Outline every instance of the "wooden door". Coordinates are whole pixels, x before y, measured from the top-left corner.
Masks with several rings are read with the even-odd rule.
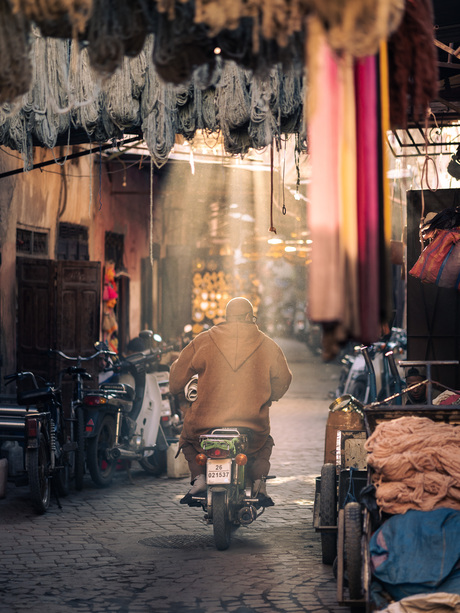
[[[17,337],[17,369],[28,369],[54,381],[57,373],[62,366],[62,362],[46,357],[47,349],[58,349],[71,356],[88,355],[94,352],[94,344],[99,338],[101,287],[101,262],[65,261],[57,261],[20,258],[17,263],[18,296]]]

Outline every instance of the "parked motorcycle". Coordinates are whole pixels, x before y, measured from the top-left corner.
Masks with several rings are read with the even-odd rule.
[[[83,399],[86,419],[85,434],[87,440],[86,451],[86,461],[92,479],[97,486],[106,487],[112,483],[117,463],[121,459],[136,460],[149,473],[158,475],[166,470],[166,453],[169,446],[168,438],[163,429],[161,418],[167,406],[169,412],[171,406],[169,390],[169,367],[160,363],[161,355],[171,350],[171,347],[155,348],[153,343],[154,339],[152,331],[143,331],[140,335],[146,342],[147,349],[123,358],[116,358],[109,367],[117,377],[117,381],[102,383],[99,388],[86,394]]]
[[[248,442],[251,431],[245,428],[236,427],[232,428],[215,428],[207,434],[200,436],[200,445],[203,449],[203,453],[198,454],[196,460],[199,465],[206,466],[206,481],[207,485],[206,494],[193,496],[194,506],[201,506],[205,512],[205,519],[207,523],[212,525],[215,544],[218,550],[226,550],[230,545],[232,530],[240,526],[246,526],[250,524],[265,511],[263,507],[258,513],[258,491],[252,491],[252,482],[247,478],[246,470]]]

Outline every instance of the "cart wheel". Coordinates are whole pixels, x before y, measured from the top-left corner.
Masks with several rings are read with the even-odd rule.
[[[344,542],[345,573],[347,577],[350,600],[359,600],[362,596],[362,553],[361,549],[362,531],[362,522],[361,505],[356,502],[351,502],[345,505],[344,510],[345,537]]]
[[[337,526],[337,492],[336,465],[331,463],[322,465],[320,487],[320,505],[319,514],[321,526]],[[321,534],[322,558],[323,564],[332,565],[337,555],[337,537],[335,529],[334,531],[323,531]]]

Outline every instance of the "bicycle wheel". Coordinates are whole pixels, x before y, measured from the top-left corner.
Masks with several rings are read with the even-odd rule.
[[[321,472],[319,508],[320,526],[337,526],[337,494],[336,465],[331,463],[323,464]],[[332,565],[337,555],[337,535],[335,531],[322,531],[321,536],[322,558],[323,564]]]
[[[225,550],[230,546],[231,532],[231,526],[226,499],[226,492],[212,492],[212,512],[213,530],[215,545],[218,550]]]
[[[114,418],[110,415],[105,415],[98,433],[93,437],[89,439],[87,449],[87,462],[90,474],[93,481],[98,487],[108,487],[112,482],[117,462],[115,459],[108,459],[106,451],[114,446],[115,441],[116,429]]]
[[[348,584],[350,600],[359,600],[362,596],[362,577],[361,573],[362,567],[361,536],[362,536],[361,519],[361,507],[359,503],[355,502],[350,502],[344,506],[344,517],[345,533],[344,546],[345,568]]]
[[[37,513],[44,514],[49,507],[51,490],[50,461],[50,451],[49,446],[43,434],[40,435],[38,448],[26,450],[26,463],[32,504]]]
[[[84,415],[82,407],[78,406],[75,413],[75,427],[74,434],[77,447],[75,453],[75,486],[78,491],[82,490],[85,470],[85,456],[84,419]]]

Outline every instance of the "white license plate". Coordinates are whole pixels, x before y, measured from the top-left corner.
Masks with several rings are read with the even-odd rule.
[[[231,481],[231,469],[232,461],[231,459],[219,460],[207,460],[207,484],[229,484]]]

